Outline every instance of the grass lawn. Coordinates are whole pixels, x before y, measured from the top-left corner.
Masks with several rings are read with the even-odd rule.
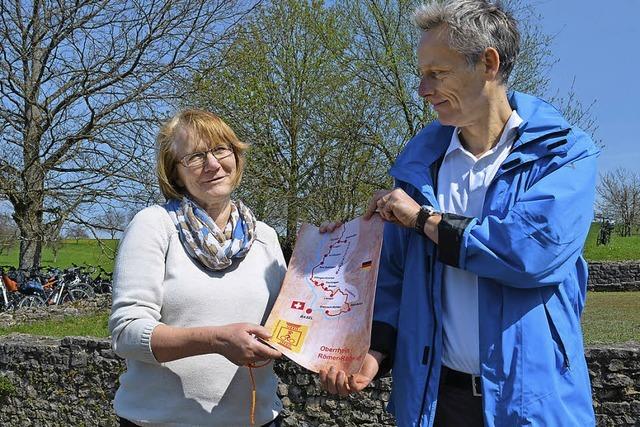
[[[582,322],[586,344],[599,344],[622,343],[631,341],[640,342],[640,292],[588,292],[587,303]],[[15,332],[54,337],[77,336],[108,337],[109,333],[107,325],[109,313],[103,312],[92,316],[84,317],[69,317],[62,321],[45,321],[8,328],[0,328],[0,336]]]
[[[607,343],[624,343],[630,341],[640,342],[640,292],[588,292],[587,301],[582,321],[584,335],[586,344]]]
[[[93,239],[70,239],[64,241],[55,258],[51,248],[44,248],[42,256],[42,266],[46,267],[53,266],[61,268],[71,267],[71,264],[101,266],[107,271],[112,271],[118,240],[103,239],[100,243]],[[600,223],[594,223],[591,228],[585,246],[584,255],[587,260],[599,261],[640,260],[640,234],[623,238],[614,233],[611,237],[611,243],[606,246],[597,246],[596,242],[600,227]],[[0,254],[0,265],[18,265],[18,249],[17,245],[8,252]]]
[[[62,268],[70,267],[74,264],[79,265],[83,265],[102,266],[105,270],[109,272],[113,270],[113,260],[118,240],[103,239],[99,242],[93,239],[70,239],[64,241],[55,258],[53,252],[48,246],[44,248],[42,254],[42,266],[47,267],[52,266]],[[10,265],[17,266],[19,250],[18,244],[7,253],[0,254],[0,265]]]
[[[108,324],[109,312],[103,312],[90,316],[68,317],[61,321],[40,321],[24,325],[19,325],[11,327],[0,327],[0,336],[12,333],[24,333],[34,335],[56,337],[74,336],[109,337]]]
[[[609,244],[605,246],[597,246],[596,243],[600,227],[600,223],[594,223],[591,227],[585,246],[584,253],[585,258],[589,261],[611,261],[634,260],[640,259],[640,235],[634,235],[627,237],[620,237],[615,231],[611,235],[611,240]]]

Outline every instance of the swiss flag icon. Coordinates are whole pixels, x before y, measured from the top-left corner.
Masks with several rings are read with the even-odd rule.
[[[305,306],[305,302],[292,300],[291,307],[293,309],[303,310]]]

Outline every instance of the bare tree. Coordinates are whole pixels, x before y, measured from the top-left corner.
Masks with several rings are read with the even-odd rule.
[[[597,204],[597,208],[602,216],[613,219],[618,224],[619,230],[621,236],[631,236],[634,227],[640,225],[640,174],[619,168],[614,171],[603,174],[600,178],[600,182],[597,188],[597,193],[599,197]]]
[[[65,226],[63,232],[65,239],[75,239],[77,244],[80,239],[89,239],[89,232],[82,224],[78,224],[72,223]]]
[[[16,225],[10,215],[6,214],[0,214],[0,255],[5,252],[8,253],[16,244],[18,240],[18,235],[19,233]]]
[[[13,217],[20,231],[20,268],[39,265],[42,246],[49,236],[56,236],[69,217],[82,223],[102,200],[147,203],[157,198],[150,162],[151,148],[150,128],[166,113],[168,104],[176,99],[170,83],[196,66],[202,55],[223,45],[229,31],[251,6],[236,0],[165,0],[142,2],[131,0],[82,0],[0,1],[0,187],[0,199],[7,199],[13,207]]]
[[[128,222],[127,214],[124,211],[108,207],[103,214],[97,217],[95,223],[94,228],[109,233],[111,239],[114,240],[118,234],[124,230]]]
[[[50,249],[53,255],[53,262],[57,264],[57,257],[59,253],[63,246],[63,241],[62,236],[58,235],[51,235],[47,236],[47,240],[44,243],[44,247]]]

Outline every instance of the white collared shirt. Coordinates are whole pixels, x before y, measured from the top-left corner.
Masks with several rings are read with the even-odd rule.
[[[437,194],[439,205],[444,212],[453,213],[469,217],[481,217],[486,191],[498,169],[510,152],[517,128],[523,121],[514,109],[508,120],[496,146],[477,158],[463,147],[459,138],[459,128],[455,129],[438,174],[438,182]],[[479,349],[479,329],[477,275],[454,267],[445,266],[443,292],[443,313],[444,345],[442,361],[448,368],[472,374],[480,374]]]

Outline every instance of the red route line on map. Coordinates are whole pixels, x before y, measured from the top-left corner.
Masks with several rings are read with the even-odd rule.
[[[341,239],[346,231],[346,227],[342,226],[343,229],[341,234],[338,238],[337,241],[329,245],[328,252],[324,254],[319,264],[318,264],[312,268],[310,280],[312,281],[315,286],[320,287],[323,291],[328,292],[330,297],[333,298],[338,292],[345,296],[345,303],[347,306],[347,310],[343,311],[340,307],[340,312],[336,314],[330,314],[329,310],[325,310],[325,314],[329,316],[337,316],[343,313],[349,312],[351,310],[351,306],[348,302],[349,294],[344,292],[338,287],[333,291],[325,287],[323,283],[315,279],[314,278],[314,270],[317,268],[322,266],[326,258],[333,248],[336,245],[340,243],[348,243],[347,240],[341,240]]]

